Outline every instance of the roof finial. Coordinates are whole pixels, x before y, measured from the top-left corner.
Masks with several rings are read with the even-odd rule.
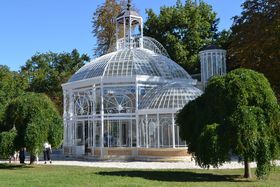
[[[129,12],[130,10],[131,4],[131,0],[128,0],[127,9]]]

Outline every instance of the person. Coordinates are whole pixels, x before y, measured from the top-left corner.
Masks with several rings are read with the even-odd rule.
[[[18,151],[15,151],[13,156],[14,160],[15,163],[18,159],[19,155]]]
[[[39,157],[37,151],[36,154],[36,164],[39,164]]]
[[[52,163],[51,159],[51,155],[50,157],[52,151],[51,146],[48,142],[45,142],[44,145],[44,158],[45,164],[46,164],[48,160],[51,164]]]
[[[9,157],[9,163],[11,163],[11,161],[16,162],[18,159],[18,151],[15,151],[13,155],[12,153]]]
[[[13,156],[11,154],[9,157],[9,162],[10,164],[13,158]]]
[[[25,163],[25,148],[21,148],[19,152],[19,155],[20,163],[23,164]]]

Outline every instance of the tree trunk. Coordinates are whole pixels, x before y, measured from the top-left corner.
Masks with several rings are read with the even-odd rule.
[[[244,178],[251,178],[252,177],[251,174],[250,164],[248,160],[246,158],[244,161],[244,168],[245,166],[244,171]]]
[[[35,160],[36,160],[36,156],[32,153],[30,153],[30,164],[34,164]]]

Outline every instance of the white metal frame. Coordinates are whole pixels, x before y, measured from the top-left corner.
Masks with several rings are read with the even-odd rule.
[[[72,154],[78,154],[77,150],[81,152],[86,152],[86,148],[77,148],[76,141],[77,123],[82,121],[84,125],[83,137],[87,137],[89,140],[81,140],[89,149],[100,148],[102,158],[105,153],[104,146],[159,148],[166,147],[174,148],[183,146],[187,146],[180,140],[178,129],[175,124],[175,118],[176,112],[191,100],[199,96],[202,92],[193,86],[197,84],[184,69],[170,59],[166,51],[162,45],[154,39],[147,37],[143,37],[143,29],[142,18],[132,11],[126,10],[117,19],[117,30],[123,27],[124,38],[117,39],[117,51],[105,55],[87,64],[75,73],[67,83],[62,85],[63,89],[64,103],[64,146],[70,147],[77,151]],[[135,36],[132,31],[136,25],[140,26],[140,33]],[[85,130],[85,124],[89,125]],[[87,130],[87,136],[84,135]]]
[[[204,50],[199,53],[200,58],[201,70],[201,81],[204,85],[212,76],[218,75],[222,75],[226,74],[226,50],[220,49],[207,49],[209,50]]]

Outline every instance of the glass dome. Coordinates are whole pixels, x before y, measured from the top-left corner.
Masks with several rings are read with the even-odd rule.
[[[190,101],[195,99],[202,94],[202,91],[195,87],[191,85],[182,84],[178,83],[172,83],[164,86],[163,87],[159,86],[152,89],[144,96],[142,101],[140,104],[139,109],[175,109],[177,110],[182,108]]]
[[[155,76],[162,77],[168,79],[191,79],[190,75],[181,67],[173,61],[165,56],[160,54],[158,54],[153,51],[143,48],[135,48],[131,49],[126,49],[111,53],[98,58],[84,66],[73,75],[69,81],[71,82],[88,79],[101,76],[106,77],[125,77],[129,76],[142,75]]]

